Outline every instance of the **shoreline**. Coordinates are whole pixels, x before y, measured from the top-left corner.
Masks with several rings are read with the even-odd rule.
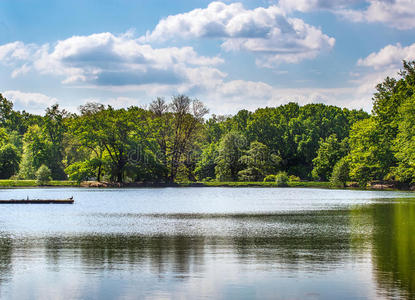
[[[274,182],[194,182],[172,183],[139,182],[131,183],[114,183],[90,181],[78,183],[75,181],[51,181],[46,184],[41,185],[37,184],[36,180],[0,180],[0,189],[29,188],[66,188],[70,187],[83,188],[151,188],[184,187],[222,187],[237,188],[254,187],[277,188],[285,188],[278,185]],[[356,190],[371,190],[377,191],[381,190],[390,191],[411,191],[410,187],[399,186],[389,183],[372,183],[372,185],[365,188],[358,187],[354,184],[350,184],[345,187],[338,187],[334,186],[329,182],[307,181],[297,181],[293,182],[289,182],[285,187],[292,188],[310,188],[333,189]]]

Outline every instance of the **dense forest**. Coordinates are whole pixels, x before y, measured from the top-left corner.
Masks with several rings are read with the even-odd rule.
[[[78,114],[69,113],[56,105],[47,108],[44,117],[14,110],[13,103],[0,95],[0,179],[34,179],[39,172],[50,172],[51,178],[58,180],[72,179],[79,182],[86,180],[129,182],[147,181],[152,182],[196,181],[255,181],[272,180],[272,176],[280,172],[303,179],[339,182],[355,181],[364,186],[373,180],[388,180],[410,184],[415,182],[415,62],[404,62],[398,78],[387,78],[376,87],[377,91],[373,97],[373,108],[371,116],[362,110],[350,110],[322,104],[310,104],[302,106],[292,102],[278,107],[259,108],[254,113],[243,109],[233,116],[208,116],[208,110],[202,102],[183,95],[174,96],[169,103],[161,98],[156,99],[146,108],[133,106],[126,109],[116,109],[96,103],[88,103],[80,107]]]

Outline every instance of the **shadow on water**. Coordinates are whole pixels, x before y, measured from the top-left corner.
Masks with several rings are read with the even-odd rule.
[[[6,236],[3,236],[1,232],[0,233],[0,297],[2,297],[2,288],[3,282],[7,281],[10,279],[10,275],[12,268],[12,258],[13,248],[12,243],[13,243],[12,239]]]

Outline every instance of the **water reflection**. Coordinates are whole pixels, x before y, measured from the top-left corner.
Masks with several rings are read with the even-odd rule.
[[[12,249],[13,249],[12,245],[12,241],[9,237],[3,236],[1,232],[0,233],[0,299],[2,296],[2,288],[3,282],[8,280],[10,278],[10,274],[12,266]]]
[[[114,298],[137,299],[193,299],[204,298],[227,299],[356,299],[415,299],[415,200],[383,200],[364,204],[352,204],[348,207],[303,211],[292,211],[264,213],[211,214],[207,213],[143,214],[117,215],[118,223],[134,224],[133,220],[147,228],[145,232],[108,233],[105,229],[101,232],[72,232],[68,233],[42,232],[37,236],[32,232],[0,233],[0,298],[18,298],[37,299],[54,298],[63,294],[72,299],[110,299]],[[160,230],[167,223],[171,230]],[[107,214],[101,213],[99,219],[105,218]],[[109,225],[115,217],[109,215]]]
[[[403,202],[398,204],[388,204],[375,206],[372,210],[373,220],[373,254],[374,272],[379,288],[380,293],[389,297],[401,297],[415,299],[415,207],[414,203]]]

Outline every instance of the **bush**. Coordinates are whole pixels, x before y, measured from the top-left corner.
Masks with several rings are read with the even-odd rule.
[[[94,176],[94,168],[89,160],[81,162],[76,162],[70,165],[65,169],[65,173],[68,174],[70,180],[73,180],[78,182],[76,183],[81,183],[80,182],[89,180],[90,178]]]
[[[300,177],[294,175],[290,175],[289,177],[289,181],[292,182],[297,182],[301,181]]]
[[[272,175],[267,175],[263,180],[263,182],[275,182],[276,180],[276,175],[274,175],[270,174]]]
[[[344,158],[341,158],[335,165],[333,169],[332,175],[330,179],[332,185],[344,187],[349,179],[349,165],[348,161]]]
[[[35,175],[36,175],[37,184],[42,185],[50,181],[51,179],[51,170],[45,165],[41,165],[37,171]]]
[[[276,176],[275,174],[275,179],[276,185],[280,187],[284,187],[288,185],[289,178],[286,172],[279,172]]]

